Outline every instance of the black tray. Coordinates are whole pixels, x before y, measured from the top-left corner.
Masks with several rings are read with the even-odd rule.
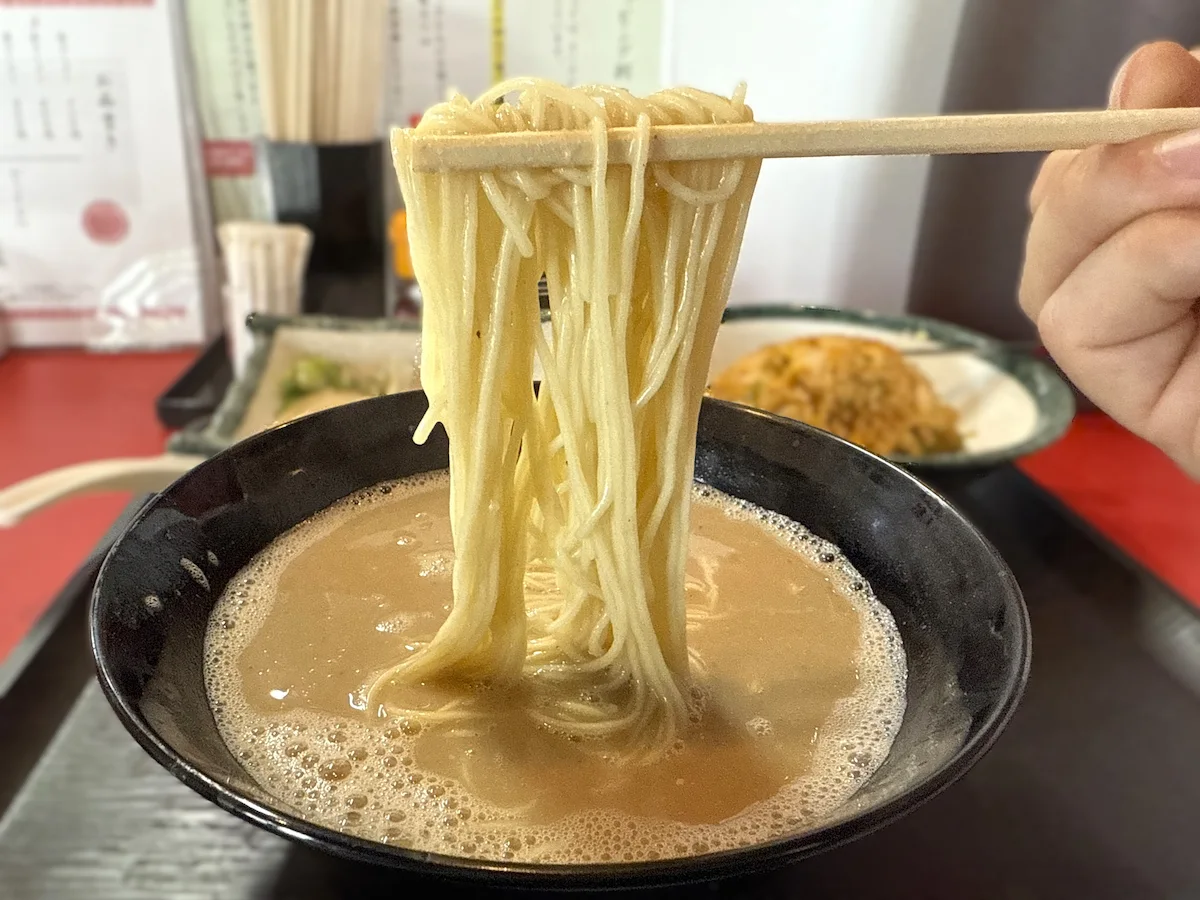
[[[1025,590],[1034,629],[1034,665],[1026,697],[998,744],[963,780],[903,820],[861,840],[789,868],[733,881],[675,889],[655,896],[716,897],[892,898],[896,900],[1131,900],[1200,898],[1200,862],[1195,824],[1200,813],[1200,644],[1200,617],[1160,582],[1094,536],[1015,469],[1006,466],[984,477],[936,483],[978,524],[1009,562]],[[14,758],[36,751],[41,760],[0,817],[0,896],[6,900],[146,900],[164,898],[227,898],[231,900],[500,896],[483,890],[433,882],[328,857],[257,830],[190,792],[150,760],[123,730],[94,686],[78,694],[87,662],[83,626],[86,586],[74,585],[73,612],[57,629],[59,662],[42,650],[0,705],[0,785]],[[22,691],[38,710],[63,722],[49,748],[26,727],[12,731],[7,707]]]
[[[220,403],[233,379],[233,373],[223,333],[212,341],[189,368],[156,401],[157,416],[164,426],[173,429],[180,429],[212,414]]]

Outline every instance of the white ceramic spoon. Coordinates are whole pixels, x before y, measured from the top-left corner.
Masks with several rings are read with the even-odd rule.
[[[160,456],[98,460],[55,469],[16,483],[0,490],[0,528],[14,526],[33,512],[78,494],[109,491],[156,492],[160,491],[204,460],[203,455],[165,454]]]

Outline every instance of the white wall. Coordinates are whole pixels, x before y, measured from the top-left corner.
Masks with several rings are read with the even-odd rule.
[[[859,118],[936,112],[940,107],[963,0],[668,0],[664,36],[664,81],[729,93],[740,79],[748,82],[748,100],[759,120]],[[928,159],[862,158],[765,161],[757,189],[731,302],[787,301],[891,311],[901,310],[909,280],[928,165]]]

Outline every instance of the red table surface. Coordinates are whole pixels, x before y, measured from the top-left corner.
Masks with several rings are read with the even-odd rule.
[[[153,455],[163,452],[168,432],[157,422],[154,401],[195,357],[196,351],[103,355],[67,350],[55,351],[13,351],[0,360],[0,486],[64,465],[109,457]],[[11,530],[0,529],[0,659],[6,657],[107,530],[129,499],[126,493],[79,496],[34,514]]]
[[[0,360],[0,486],[58,466],[105,457],[151,455],[162,452],[167,433],[155,418],[154,401],[195,357],[195,351],[146,354],[93,355],[78,351],[14,352]],[[1200,484],[1190,481],[1163,454],[1099,414],[1080,414],[1067,436],[1055,446],[1020,463],[1023,470],[1120,547],[1193,602],[1200,606],[1200,562],[1194,550],[1200,545]],[[0,530],[0,660],[8,654],[99,540],[129,498],[112,494],[78,497],[38,513],[11,530]]]
[[[1200,508],[1200,484],[1186,476],[1165,454],[1099,413],[1078,414],[1068,434],[1057,444],[1020,462],[1020,468],[1031,478],[1056,496],[1069,508],[1089,522],[1100,533],[1190,601],[1200,608]]]

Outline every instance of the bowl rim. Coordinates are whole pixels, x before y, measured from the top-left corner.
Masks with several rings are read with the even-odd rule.
[[[991,542],[944,497],[905,468],[827,432],[787,418],[742,405],[706,397],[703,401],[786,429],[809,432],[819,440],[837,442],[851,452],[864,454],[935,501],[945,514],[951,515],[995,558],[997,578],[1006,597],[1006,616],[1013,616],[1017,647],[1000,690],[1002,697],[976,731],[948,761],[902,793],[859,815],[798,834],[785,835],[757,844],[693,856],[628,863],[521,863],[459,857],[358,838],[311,822],[242,795],[192,765],[159,736],[136,705],[116,685],[108,656],[102,651],[99,606],[116,552],[168,494],[222,459],[254,451],[260,444],[278,440],[276,430],[314,426],[312,421],[357,404],[386,404],[389,399],[423,392],[411,391],[364,400],[316,413],[256,434],[226,449],[189,471],[144,504],[113,543],[98,572],[88,607],[89,645],[103,694],[130,735],[159,764],[194,792],[243,820],[302,845],[353,860],[446,879],[528,888],[573,890],[661,886],[709,880],[782,865],[846,844],[896,821],[933,798],[962,777],[990,750],[1015,712],[1028,681],[1032,652],[1029,613],[1016,578]]]

